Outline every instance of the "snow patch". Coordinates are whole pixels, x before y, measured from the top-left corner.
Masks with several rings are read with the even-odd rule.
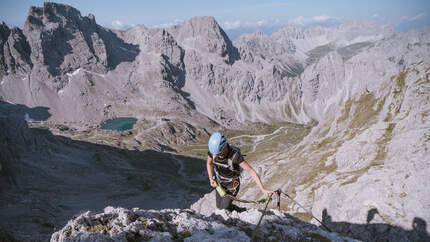
[[[106,76],[103,74],[101,74],[94,72],[86,70],[84,70],[85,72],[91,74],[99,76],[104,78]]]
[[[79,73],[81,69],[82,68],[79,68],[72,73],[66,73],[67,76],[71,77]]]

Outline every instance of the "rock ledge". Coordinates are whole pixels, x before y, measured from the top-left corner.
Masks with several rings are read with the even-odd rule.
[[[88,211],[71,220],[59,231],[52,234],[51,241],[166,241],[173,240],[196,241],[250,241],[254,230],[261,215],[261,211],[253,209],[240,213],[235,212],[229,213],[224,210],[217,210],[210,216],[197,215],[193,210],[185,209],[143,210],[138,208],[128,209],[122,208],[106,207],[103,213],[95,214]],[[335,233],[329,233],[312,224],[300,221],[286,213],[273,210],[268,210],[256,234],[256,239],[268,241],[304,241],[309,240],[354,241],[353,239],[343,237]]]

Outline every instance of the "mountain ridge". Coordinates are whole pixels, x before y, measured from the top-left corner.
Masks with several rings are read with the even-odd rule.
[[[195,17],[175,27],[150,29],[139,25],[125,31],[110,30],[97,24],[93,15],[83,17],[78,10],[64,4],[46,3],[41,7],[31,8],[23,30],[0,25],[0,117],[6,131],[1,133],[1,181],[12,195],[17,191],[14,182],[27,189],[33,188],[29,177],[58,178],[55,170],[74,174],[83,168],[100,169],[105,172],[89,179],[95,183],[84,194],[91,194],[91,188],[103,186],[101,177],[111,174],[123,184],[131,183],[144,197],[148,192],[146,185],[139,186],[139,177],[133,173],[135,168],[146,168],[144,163],[132,163],[136,155],[142,162],[159,156],[166,160],[166,166],[178,168],[178,174],[172,174],[172,182],[187,178],[188,167],[198,179],[189,179],[181,188],[202,191],[206,189],[204,166],[192,167],[192,157],[175,157],[175,152],[198,141],[205,141],[203,145],[196,144],[193,151],[205,157],[206,141],[211,132],[243,128],[247,132],[253,131],[249,124],[261,122],[274,125],[277,129],[261,134],[231,135],[230,140],[239,144],[248,155],[249,161],[261,174],[265,185],[274,188],[280,187],[318,215],[328,211],[333,220],[361,224],[360,230],[373,219],[377,229],[417,226],[427,232],[429,193],[424,190],[427,185],[429,136],[428,129],[430,46],[430,29],[426,28],[405,33],[395,33],[390,26],[354,21],[347,22],[338,27],[286,28],[269,35],[256,33],[231,41],[213,17]],[[137,119],[135,128],[126,132],[103,131],[99,129],[100,122],[117,117],[133,117]],[[134,202],[135,193],[107,194],[103,190],[98,201],[115,201]],[[256,187],[244,185],[239,196],[254,199],[261,194]],[[31,194],[35,201],[51,191],[45,187]],[[49,216],[49,204],[36,204],[41,210],[40,217]],[[70,212],[75,204],[66,203],[66,207],[55,210],[54,214]],[[284,211],[299,212],[300,208],[290,203],[283,206]],[[349,235],[348,229],[338,225],[336,232]],[[71,170],[57,168],[58,158]],[[377,209],[379,215],[367,221],[369,213]],[[205,196],[196,204],[207,204],[211,198]],[[20,207],[27,202],[14,195]],[[250,176],[243,175],[244,183],[251,184]],[[35,225],[27,221],[23,225],[34,229]],[[166,204],[172,202],[156,192]],[[300,126],[291,128],[285,122],[290,122]],[[349,202],[339,203],[337,195]],[[27,151],[21,150],[28,143],[31,149]],[[163,177],[153,175],[161,182]],[[307,129],[298,124],[310,125]]]
[[[75,119],[60,111],[61,107],[68,106],[71,97],[62,97],[57,94],[62,93],[78,70],[84,69],[89,83],[106,82],[115,82],[110,79],[122,79],[122,89],[97,104],[93,98],[104,99],[100,95],[88,93],[84,90],[70,90],[72,97],[82,94],[90,99],[93,106],[87,106],[89,102],[78,103],[75,107],[80,110],[83,123],[95,124],[106,119],[104,105],[129,96],[144,95],[146,100],[134,97],[134,103],[156,110],[158,105],[152,101],[160,95],[176,100],[181,98],[184,106],[181,108],[168,102],[164,106],[172,106],[171,110],[179,109],[186,113],[196,113],[190,116],[206,116],[222,125],[238,127],[243,123],[261,121],[265,122],[280,121],[290,121],[306,123],[314,119],[318,120],[320,115],[310,114],[296,106],[300,103],[302,94],[308,90],[301,79],[314,79],[315,77],[302,76],[305,69],[327,54],[334,51],[340,52],[344,63],[361,52],[371,49],[377,43],[393,37],[394,31],[388,26],[371,24],[366,22],[350,21],[336,28],[313,27],[303,30],[299,28],[284,28],[268,36],[261,33],[256,36],[244,36],[232,43],[213,17],[198,17],[190,19],[183,24],[171,27],[165,30],[153,29],[137,26],[125,31],[112,31],[97,25],[94,16],[81,17],[79,11],[66,5],[46,3],[43,8],[31,8],[23,33],[32,49],[29,68],[33,70],[28,77],[8,75],[11,79],[18,79],[14,85],[33,94],[28,97],[28,92],[8,96],[7,92],[18,87],[2,88],[2,96],[10,101],[34,105],[41,104],[51,107],[53,115],[51,119],[63,122]],[[81,51],[71,52],[67,49],[76,44]],[[216,94],[212,103],[202,96]],[[50,51],[44,54],[46,46],[55,45],[54,51]],[[109,117],[119,115],[113,110],[109,110]],[[55,38],[62,43],[57,45],[52,42]],[[250,38],[252,45],[246,44],[246,38]],[[357,29],[366,29],[363,35]],[[290,36],[302,36],[299,40]],[[153,86],[159,81],[162,85]],[[128,107],[121,106],[124,112]],[[410,32],[417,36],[421,33]],[[89,89],[85,85],[79,88]],[[307,42],[299,41],[308,38]],[[3,76],[7,71],[3,68]],[[72,20],[66,20],[69,15]],[[40,24],[48,26],[42,28]],[[220,106],[226,107],[224,111]],[[21,81],[17,78],[28,80]]]

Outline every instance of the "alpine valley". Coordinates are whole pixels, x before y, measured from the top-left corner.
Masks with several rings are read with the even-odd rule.
[[[94,15],[83,16],[72,6],[46,2],[42,7],[31,7],[23,29],[0,24],[0,241],[166,241],[173,240],[196,241],[251,241],[252,235],[263,241],[361,241],[430,241],[430,203],[430,28],[425,28],[397,34],[391,26],[351,19],[336,27],[285,27],[268,36],[260,32],[242,35],[232,42],[213,17],[195,17],[166,29],[136,26],[124,31],[99,26]],[[230,143],[239,147],[247,160],[258,173],[266,187],[273,190],[280,189],[309,210],[332,231],[328,231],[289,198],[281,197],[281,212],[272,201],[260,227],[255,229],[263,209],[256,205],[238,204],[249,209],[241,213],[217,210],[206,173],[207,140],[215,130],[225,133]],[[261,198],[263,194],[245,171],[238,198],[252,200]],[[102,122],[121,117],[129,117],[137,120],[132,129],[122,131],[102,129]]]

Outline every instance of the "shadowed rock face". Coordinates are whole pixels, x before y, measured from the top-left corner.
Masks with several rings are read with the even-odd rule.
[[[22,31],[18,28],[9,29],[7,25],[4,22],[0,27],[0,78],[9,73],[14,73],[18,72],[22,73],[26,73],[30,71],[32,67],[32,63],[30,59],[31,50],[29,45]]]
[[[0,223],[0,240],[10,241],[14,236],[6,232],[9,230],[22,241],[47,241],[52,233],[54,227],[61,227],[71,217],[85,208],[96,211],[113,204],[117,206],[138,207],[149,209],[176,208],[186,208],[210,189],[206,185],[206,177],[202,176],[204,161],[200,159],[155,151],[148,149],[142,151],[116,148],[103,142],[99,144],[76,140],[60,135],[54,134],[46,128],[32,126],[24,120],[25,114],[30,114],[35,120],[44,121],[49,117],[49,110],[45,107],[30,108],[23,105],[17,105],[0,101],[0,212],[2,219]],[[58,128],[71,133],[77,130],[63,125]],[[114,137],[110,136],[111,142],[116,142]],[[103,140],[98,136],[97,141]],[[151,141],[148,137],[144,141]],[[160,127],[158,131],[164,131]]]

